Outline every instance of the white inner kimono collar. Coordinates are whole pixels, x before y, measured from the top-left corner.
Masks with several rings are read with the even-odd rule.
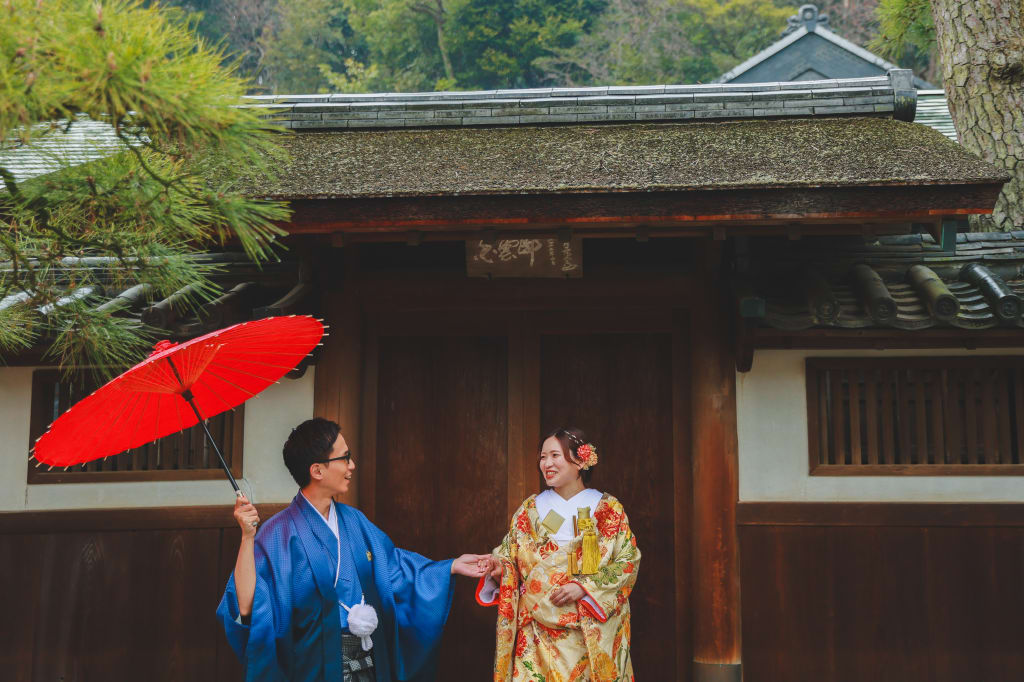
[[[578,493],[568,500],[563,499],[558,493],[551,489],[547,489],[538,495],[535,501],[539,519],[543,520],[548,513],[553,510],[565,519],[558,531],[549,537],[560,545],[572,539],[572,525],[571,518],[577,515],[579,507],[589,507],[592,517],[603,494],[597,490],[588,488]]]

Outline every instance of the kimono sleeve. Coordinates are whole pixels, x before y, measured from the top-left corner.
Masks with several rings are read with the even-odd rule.
[[[391,564],[391,584],[396,603],[396,615],[400,628],[408,628],[416,632],[418,640],[436,642],[445,623],[452,603],[454,577],[451,571],[452,560],[434,561],[412,551],[395,548]]]
[[[575,576],[573,581],[586,591],[586,595],[579,603],[584,612],[601,622],[614,615],[627,600],[636,581],[641,554],[622,505],[612,497],[594,513],[602,554],[598,571],[591,575]]]
[[[376,585],[389,609],[393,608],[395,628],[391,642],[392,674],[398,680],[421,679],[433,679],[436,651],[452,604],[454,577],[451,571],[452,560],[434,561],[414,552],[395,547],[390,538],[360,514],[364,532],[375,557],[386,557],[386,561],[373,560]]]
[[[248,624],[242,624],[233,572],[229,579],[217,611],[229,643],[244,667],[246,681],[268,682],[287,679],[277,655],[275,632],[284,618],[278,605],[272,597],[273,578],[271,568],[262,544],[257,540],[255,548],[256,578],[252,612]]]
[[[521,527],[524,523],[529,527],[529,518],[525,502],[513,515],[510,529],[499,546],[493,549],[491,555],[502,564],[503,570],[500,584],[488,574],[481,577],[476,590],[476,601],[482,606],[499,606],[499,611],[508,610],[509,604],[509,595],[515,593],[519,585],[518,556],[518,534],[522,531]]]

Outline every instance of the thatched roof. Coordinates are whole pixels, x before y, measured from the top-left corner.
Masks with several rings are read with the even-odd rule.
[[[290,199],[454,196],[505,194],[561,194],[732,189],[999,184],[1007,179],[1004,172],[986,163],[931,128],[888,118],[819,118],[680,123],[583,125],[536,127],[451,128],[307,132],[283,135],[282,140],[292,156],[275,180],[254,179],[249,188],[254,195]]]

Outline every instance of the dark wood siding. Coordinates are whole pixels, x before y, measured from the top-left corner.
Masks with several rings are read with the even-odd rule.
[[[216,680],[241,679],[241,670],[213,613],[233,564],[239,540],[229,505],[175,509],[132,509],[0,514],[0,669],[6,680]],[[279,510],[282,505],[260,505],[264,518]]]
[[[1019,635],[1024,625],[1024,505],[812,504],[739,504],[741,561],[744,679],[765,682],[897,680],[907,682],[1019,681],[1024,669],[1024,652]]]

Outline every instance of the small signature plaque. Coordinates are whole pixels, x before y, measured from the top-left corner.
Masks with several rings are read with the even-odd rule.
[[[484,240],[467,240],[466,245],[467,274],[471,277],[565,278],[582,278],[582,256],[581,239],[577,236],[564,241],[555,236],[529,236],[497,239],[490,243]]]

